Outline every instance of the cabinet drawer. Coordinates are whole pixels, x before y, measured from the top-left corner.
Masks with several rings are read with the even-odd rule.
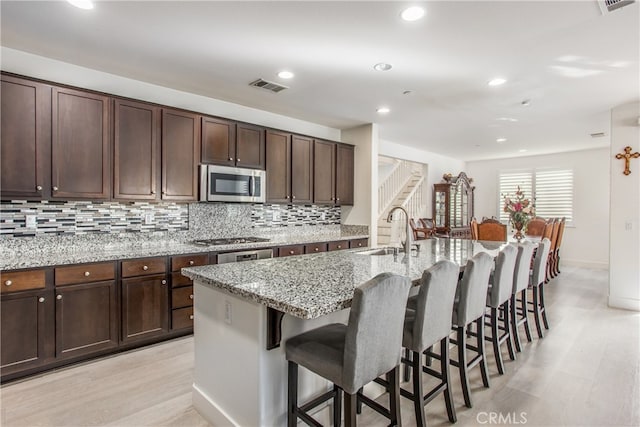
[[[333,251],[337,250],[348,249],[349,247],[349,241],[337,241],[335,242],[329,242],[328,245],[328,251]]]
[[[83,283],[111,280],[115,278],[115,263],[111,262],[104,263],[87,264],[69,267],[60,267],[55,269],[55,285],[60,286]]]
[[[46,285],[45,270],[30,270],[29,271],[11,272],[3,272],[0,274],[1,288],[1,293],[13,292],[25,290],[45,288]]]
[[[328,247],[326,243],[317,243],[315,244],[309,244],[305,245],[305,253],[308,254],[322,252],[326,252]]]
[[[350,248],[354,248],[367,247],[368,245],[368,239],[355,239],[350,241]]]
[[[300,255],[304,254],[305,246],[303,245],[295,245],[291,246],[286,246],[278,248],[278,257],[283,257],[296,255]]]
[[[122,277],[130,277],[153,274],[166,273],[166,259],[163,257],[158,257],[156,258],[150,258],[127,261],[122,261],[122,271],[121,273]]]
[[[175,308],[188,307],[193,305],[193,286],[189,286],[185,287],[172,289],[172,308],[175,309]]]
[[[173,272],[175,273],[171,273],[171,286],[172,288],[190,285],[193,283],[191,279],[185,276],[184,276],[179,272]]]
[[[193,328],[193,307],[186,307],[184,308],[176,309],[172,310],[172,329],[178,329]]]
[[[209,262],[209,255],[205,253],[206,254],[196,254],[180,256],[176,256],[172,257],[171,262],[171,272],[179,272],[181,268],[193,266],[198,266],[207,265]]]

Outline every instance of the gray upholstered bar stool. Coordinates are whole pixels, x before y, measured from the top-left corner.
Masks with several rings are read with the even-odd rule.
[[[512,333],[515,347],[518,352],[522,352],[522,347],[519,335],[519,329],[520,325],[524,325],[526,335],[528,342],[532,341],[531,331],[529,324],[527,312],[528,308],[527,303],[527,289],[529,282],[529,276],[534,247],[533,243],[525,242],[518,244],[516,262],[514,272],[514,276],[510,310]],[[519,301],[520,307],[517,306]]]
[[[547,266],[551,244],[551,242],[548,238],[544,238],[539,244],[536,253],[531,274],[530,285],[532,288],[533,297],[531,303],[532,309],[528,311],[533,313],[537,331],[539,338],[543,338],[544,334],[541,325],[541,318],[544,323],[544,328],[549,329],[549,326],[546,314],[546,309],[544,301],[544,287],[546,276]]]
[[[462,279],[458,283],[452,319],[453,328],[456,332],[456,340],[450,340],[458,346],[458,360],[449,359],[452,365],[459,368],[465,405],[470,408],[472,407],[468,377],[468,370],[479,364],[481,370],[482,380],[485,387],[489,387],[489,380],[484,347],[484,317],[489,279],[494,259],[486,253],[480,252],[467,261]],[[466,343],[467,329],[472,323],[476,323],[476,347]],[[466,349],[473,350],[477,354],[471,360],[467,360]]]
[[[513,286],[514,271],[517,254],[517,249],[511,245],[507,245],[500,252],[496,258],[494,271],[492,275],[487,297],[487,306],[490,307],[490,314],[491,336],[486,338],[492,343],[498,371],[501,375],[504,374],[504,365],[500,346],[506,341],[511,360],[515,360],[515,352],[512,340],[510,324],[510,305]],[[498,326],[501,319],[504,326]]]
[[[402,359],[405,363],[411,365],[413,374],[413,390],[412,394],[402,388],[401,395],[413,400],[417,426],[426,426],[424,406],[440,394],[444,393],[446,407],[449,419],[453,423],[457,422],[450,383],[449,364],[449,336],[451,332],[453,307],[456,291],[459,272],[459,266],[451,261],[441,260],[423,273],[418,295],[413,299],[415,303],[415,310],[409,308],[406,310],[402,346],[411,351],[411,359]],[[429,353],[429,356],[440,360],[441,372],[436,371],[430,367],[422,366],[422,354],[438,342],[440,343],[440,355]],[[422,384],[422,371],[440,380],[439,384],[425,395]]]
[[[344,391],[345,426],[356,425],[356,399],[358,390],[379,376],[386,373],[389,383],[391,425],[400,425],[399,369],[405,308],[411,282],[407,277],[387,273],[383,273],[355,288],[348,324],[330,324],[306,332],[291,338],[286,343],[286,357],[288,361],[288,426],[296,426],[298,417],[310,425],[319,425],[306,411],[330,399],[334,399],[334,425],[340,425],[340,394]],[[298,364],[335,383],[332,390],[304,405],[298,407],[297,394]]]

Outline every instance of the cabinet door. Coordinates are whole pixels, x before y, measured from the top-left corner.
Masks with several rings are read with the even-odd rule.
[[[159,108],[147,104],[115,99],[114,107],[114,199],[131,199],[152,200],[157,199],[158,164],[159,160],[158,143]]]
[[[39,366],[54,356],[54,302],[53,290],[44,290],[38,291],[23,292],[9,295],[3,295],[0,303],[1,329],[0,327],[1,365],[2,376]]]
[[[196,201],[198,196],[198,178],[199,148],[199,124],[197,115],[173,110],[164,109],[162,119],[162,200]]]
[[[56,289],[56,357],[71,357],[83,355],[111,348],[118,347],[118,331],[119,321],[115,280],[102,282],[64,286]]]
[[[0,193],[5,200],[12,197],[37,198],[47,197],[50,193],[50,161],[51,127],[51,86],[3,75],[1,79],[0,97],[1,103],[1,126],[0,133],[2,140],[0,147],[1,152],[0,181]]]
[[[236,126],[235,122],[207,117],[202,117],[202,163],[208,163],[222,165],[235,166],[235,156]]]
[[[292,137],[291,150],[291,202],[296,203],[311,203],[313,195],[313,139],[295,135]]]
[[[335,204],[335,173],[336,161],[335,150],[336,144],[331,142],[315,140],[314,145],[314,195],[313,199],[315,204]]]
[[[124,343],[162,335],[168,332],[168,291],[166,275],[156,275],[122,280],[122,339]]]
[[[279,132],[270,130],[266,132],[266,201],[270,203],[286,203],[290,202],[291,178],[291,134]]]
[[[265,131],[262,127],[246,124],[237,124],[236,156],[236,166],[257,169],[265,169]]]
[[[343,205],[354,205],[354,147],[348,145],[338,144],[336,152],[336,204]]]
[[[110,197],[109,119],[109,97],[75,90],[54,87],[52,113],[53,117],[52,148],[52,197],[59,198],[106,199]]]

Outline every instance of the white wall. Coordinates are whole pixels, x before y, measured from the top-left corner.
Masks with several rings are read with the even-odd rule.
[[[609,228],[611,237],[609,306],[640,311],[640,159],[631,159],[630,166],[631,174],[623,175],[624,165],[623,160],[616,159],[615,155],[622,152],[626,146],[630,146],[633,153],[640,152],[640,104],[638,101],[613,108],[611,119],[611,150],[609,154],[611,165],[611,192],[610,207],[611,219]]]
[[[609,148],[596,149],[548,155],[483,161],[467,162],[468,175],[473,178],[476,186],[475,195],[475,218],[498,216],[501,202],[498,186],[498,174],[500,170],[545,167],[572,168],[574,172],[574,226],[567,226],[563,237],[561,253],[561,263],[607,268],[609,260]]]
[[[31,77],[103,92],[203,113],[289,131],[306,135],[334,140],[340,140],[340,130],[240,105],[135,80],[71,64],[9,48],[0,47],[0,66],[2,70]]]
[[[432,212],[432,204],[433,184],[441,182],[443,174],[450,173],[457,176],[459,172],[465,171],[465,162],[460,160],[421,150],[401,145],[388,141],[380,140],[379,147],[379,155],[392,157],[405,160],[426,164],[428,172],[426,185],[428,189],[427,200],[427,210],[429,218]]]

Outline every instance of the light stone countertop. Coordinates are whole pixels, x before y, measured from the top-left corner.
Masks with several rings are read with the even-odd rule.
[[[227,245],[203,246],[183,241],[160,240],[155,243],[130,243],[84,246],[80,245],[75,247],[48,245],[37,251],[3,250],[1,254],[0,271],[60,265],[67,265],[148,257],[214,252],[225,252],[263,248],[269,248],[288,245],[369,238],[367,234],[354,234],[330,232],[322,234],[286,234],[266,235],[256,234],[257,237],[266,237],[271,239],[267,242],[261,242]]]
[[[405,257],[404,252],[397,255],[366,255],[367,250],[358,249],[218,265],[184,268],[182,274],[197,281],[197,284],[219,288],[233,294],[303,319],[313,319],[349,307],[352,299],[354,288],[383,272],[390,272],[406,276],[417,284],[425,270],[441,259],[448,259],[464,267],[468,258],[479,252],[486,252],[493,256],[507,243],[485,242],[457,239],[430,239],[417,242],[421,250],[412,252],[410,257]]]

